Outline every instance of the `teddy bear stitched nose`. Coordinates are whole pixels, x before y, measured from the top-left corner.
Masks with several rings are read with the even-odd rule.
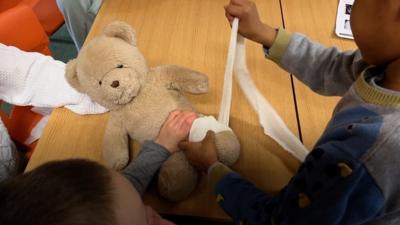
[[[112,82],[111,87],[116,88],[119,86],[119,82],[120,81],[116,80]]]

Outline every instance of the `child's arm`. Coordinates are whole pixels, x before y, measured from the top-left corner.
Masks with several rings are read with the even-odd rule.
[[[138,157],[129,164],[122,172],[122,173],[133,185],[141,195],[145,192],[150,182],[165,160],[172,154],[179,151],[178,144],[181,141],[187,138],[194,119],[197,118],[196,114],[192,112],[185,112],[175,111],[170,113],[166,121],[163,125],[158,136],[155,141],[146,141],[143,145]]]
[[[327,48],[318,43],[313,42],[303,35],[296,33],[292,34],[281,28],[278,32],[277,37],[273,45],[268,49],[264,47],[265,56],[272,60],[284,69],[294,75],[314,91],[323,95],[342,95],[347,91],[357,78],[360,73],[368,66],[363,60],[359,51],[351,51],[341,52],[335,47]]]
[[[348,89],[362,70],[366,68],[367,64],[362,59],[359,51],[340,52],[337,48],[326,48],[319,44],[312,42],[305,37],[297,33],[291,34],[282,29],[278,31],[266,24],[262,23],[258,15],[257,9],[255,4],[248,0],[231,0],[229,5],[225,7],[227,18],[231,23],[234,17],[239,17],[239,33],[245,37],[263,45],[266,56],[274,61],[284,69],[293,74],[312,89],[317,92],[324,95],[343,95]]]
[[[251,183],[224,165],[218,162],[213,136],[208,134],[202,142],[196,143],[183,143],[179,146],[184,150],[189,161],[199,168],[208,170],[209,183],[215,191],[217,203],[232,217],[236,224],[252,224],[319,225],[346,225],[363,224],[372,219],[379,217],[384,208],[384,197],[382,192],[361,163],[354,159],[346,153],[335,148],[336,143],[327,143],[324,149],[316,149],[309,155],[296,174],[285,188],[276,196],[269,195],[256,187]]]
[[[52,108],[64,106],[73,111],[80,114],[90,114],[103,113],[108,110],[94,102],[86,95],[79,93],[70,86],[64,77],[65,71],[65,64],[48,56],[33,52],[25,52],[11,46],[7,46],[0,43],[0,99],[14,105],[44,107]]]
[[[121,172],[133,185],[140,195],[143,195],[153,177],[159,169],[164,161],[168,159],[171,154],[166,148],[152,141],[147,141],[143,144],[138,156]]]

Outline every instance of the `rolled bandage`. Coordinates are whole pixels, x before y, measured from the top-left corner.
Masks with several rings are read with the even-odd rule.
[[[193,123],[190,132],[189,137],[189,141],[192,142],[198,142],[202,141],[205,137],[207,132],[211,130],[216,133],[218,133],[224,131],[233,131],[228,126],[222,123],[217,121],[213,116],[204,116],[206,117],[201,117],[196,119]]]

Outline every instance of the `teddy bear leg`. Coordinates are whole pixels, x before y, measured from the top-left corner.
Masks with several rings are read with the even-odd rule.
[[[198,172],[190,165],[183,152],[178,152],[169,157],[169,158],[162,166],[159,173],[158,178],[158,186],[159,192],[162,196],[170,201],[176,202],[181,201],[187,198],[194,189],[197,183],[198,177]]]
[[[233,165],[239,157],[240,153],[240,144],[236,136],[232,130],[225,124],[216,120],[213,116],[205,116],[197,118],[193,123],[190,131],[189,140],[191,142],[198,142],[203,140],[206,135],[206,131],[212,130],[215,134],[215,142],[218,153],[218,157],[221,162],[229,166]]]
[[[215,142],[218,153],[219,162],[220,161],[226,165],[230,166],[234,164],[237,160],[239,158],[240,152],[240,144],[236,136],[233,132],[229,131],[222,131],[215,134]]]
[[[104,138],[103,147],[103,158],[105,162],[107,167],[112,169],[121,170],[128,164],[129,158],[129,148],[128,135],[122,126],[120,126],[111,118],[106,129]]]
[[[121,148],[117,150],[116,148],[109,148],[105,147],[103,150],[103,157],[105,161],[106,166],[109,168],[111,168],[117,170],[121,170],[128,164],[129,158],[129,150],[126,148]]]

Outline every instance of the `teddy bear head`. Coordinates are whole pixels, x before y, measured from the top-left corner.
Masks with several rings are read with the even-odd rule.
[[[148,69],[144,57],[137,47],[135,33],[132,27],[128,23],[118,21],[110,24],[105,27],[101,35],[97,36],[82,48],[77,58],[68,62],[66,69],[66,78],[70,85],[78,91],[89,95],[92,99],[110,110],[120,107],[132,101],[139,93],[142,86],[143,86]]]

